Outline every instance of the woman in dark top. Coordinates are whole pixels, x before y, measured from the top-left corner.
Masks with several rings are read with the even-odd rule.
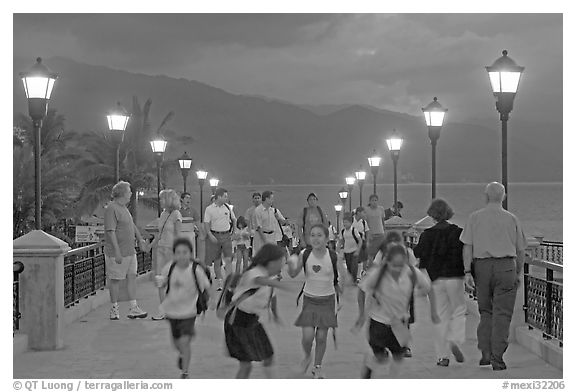
[[[464,357],[458,345],[465,341],[465,319],[466,309],[464,285],[464,269],[462,252],[463,244],[459,239],[462,229],[456,225],[447,222],[453,215],[453,211],[445,200],[439,199],[434,199],[426,213],[437,223],[433,226],[423,231],[414,250],[415,256],[420,259],[420,268],[426,268],[432,282],[432,289],[429,295],[432,320],[435,324],[436,334],[435,342],[438,366],[449,366],[450,351],[454,355],[457,362],[464,362]]]

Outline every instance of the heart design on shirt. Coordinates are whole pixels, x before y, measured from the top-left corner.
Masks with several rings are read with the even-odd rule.
[[[313,267],[312,268],[315,273],[317,273],[321,270],[321,266],[319,265],[313,265]]]

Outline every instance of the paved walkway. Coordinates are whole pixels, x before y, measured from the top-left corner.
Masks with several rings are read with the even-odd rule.
[[[149,318],[142,320],[130,320],[126,318],[128,303],[121,303],[121,320],[111,322],[108,318],[109,306],[103,306],[67,327],[64,350],[48,352],[27,352],[14,357],[13,378],[115,378],[148,379],[179,378],[179,372],[176,366],[176,354],[171,346],[168,322],[162,321],[153,321]],[[505,371],[493,372],[490,367],[478,368],[479,353],[476,347],[475,330],[479,315],[472,313],[467,318],[467,340],[462,348],[467,360],[464,364],[451,363],[449,368],[441,368],[435,365],[432,324],[429,320],[427,299],[416,298],[416,323],[412,327],[413,341],[412,345],[413,357],[405,361],[398,378],[500,378],[553,379],[562,378],[562,371],[549,365],[525,349],[515,344],[510,346],[505,357],[509,368]],[[323,366],[328,378],[359,378],[363,354],[368,349],[365,332],[354,335],[350,330],[356,318],[356,288],[347,287],[342,300],[343,308],[339,314],[338,345],[337,351],[330,338]],[[238,362],[226,356],[222,322],[210,311],[204,319],[197,322],[197,334],[192,347],[193,356],[190,368],[190,377],[211,379],[234,378]],[[298,313],[294,300],[302,283],[293,281],[292,292],[279,293],[279,307],[284,326],[265,323],[276,353],[276,377],[281,378],[295,378],[294,369],[301,359],[300,330],[292,325]],[[138,286],[139,305],[153,315],[158,305],[157,292],[151,281]],[[260,366],[255,365],[252,378],[263,378]],[[375,377],[386,378],[386,372],[382,372]]]

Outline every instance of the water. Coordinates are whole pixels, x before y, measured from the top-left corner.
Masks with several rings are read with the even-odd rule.
[[[509,210],[519,217],[527,235],[542,233],[547,240],[562,241],[562,183],[532,183],[521,184],[509,184]],[[228,191],[237,216],[242,215],[251,204],[251,194],[256,191],[272,190],[275,194],[275,204],[286,217],[296,218],[306,204],[306,196],[311,192],[315,192],[319,198],[319,204],[328,215],[330,220],[335,221],[334,205],[339,202],[338,192],[342,185],[267,185],[263,186],[223,185]],[[484,206],[484,198],[483,191],[486,184],[437,184],[437,197],[445,198],[455,211],[452,221],[463,227],[470,213]],[[413,222],[425,216],[431,196],[430,184],[399,184],[398,189],[398,199],[404,203],[403,216],[408,221]],[[393,202],[393,185],[386,184],[377,186],[381,206],[390,207]],[[153,220],[156,212],[139,207],[139,214],[142,223]],[[367,181],[363,188],[363,205],[367,205],[367,200],[373,189],[372,184]],[[197,184],[191,191],[195,207],[199,209],[199,190]],[[359,205],[359,187],[355,187],[352,197],[353,208]],[[204,206],[209,196],[209,187],[204,188]],[[348,212],[348,201],[344,209]]]

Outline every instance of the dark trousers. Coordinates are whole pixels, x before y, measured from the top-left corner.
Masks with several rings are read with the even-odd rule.
[[[516,262],[514,258],[487,258],[485,259],[475,259],[473,264],[480,317],[480,322],[477,329],[478,347],[484,355],[491,354],[491,360],[498,362],[503,362],[503,355],[507,348],[508,344],[509,330],[515,304],[517,288],[516,279]]]
[[[347,269],[351,276],[352,276],[353,282],[356,282],[357,277],[358,273],[358,257],[353,253],[344,253],[344,256],[346,264]]]

